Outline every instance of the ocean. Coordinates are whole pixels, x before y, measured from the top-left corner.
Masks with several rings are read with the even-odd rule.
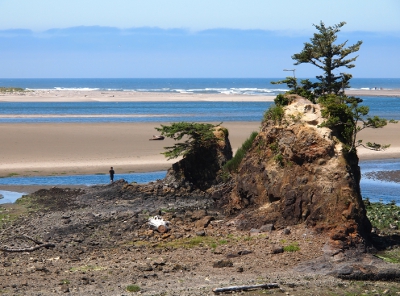
[[[260,95],[271,94],[273,95],[287,90],[286,85],[274,85],[270,83],[273,81],[278,81],[285,78],[141,78],[126,78],[110,79],[92,78],[70,78],[66,79],[56,78],[24,79],[21,78],[17,79],[0,79],[0,87],[18,87],[26,89],[49,89],[82,90],[90,91],[95,90],[133,91],[152,92],[193,93],[210,93],[233,94]],[[400,78],[352,78],[350,89],[396,89],[400,89]],[[311,78],[312,81],[316,80]]]
[[[270,107],[271,102],[250,102],[243,101],[239,102],[87,102],[37,103],[0,102],[0,123],[77,122],[169,122],[180,121],[213,122],[240,121],[261,121],[264,112]],[[205,79],[0,79],[0,87],[18,87],[35,90],[40,89],[57,89],[89,91],[98,90],[187,93],[242,94],[256,96],[273,95],[286,91],[285,85],[271,85],[271,81],[281,80],[281,78],[231,79]],[[5,185],[90,185],[102,183],[104,176],[90,175],[77,178],[72,176],[46,177],[34,177],[24,178],[20,177],[0,178],[0,184]],[[369,179],[364,176],[361,182],[361,187],[364,197],[368,197],[372,201],[378,201],[389,202],[393,200],[400,205],[400,199],[398,195],[400,184],[392,182],[383,182]],[[392,97],[372,97],[362,97],[364,104],[370,106],[370,114],[400,121],[400,98]],[[383,79],[365,78],[353,78],[351,82],[351,89],[400,89],[400,78]],[[362,171],[398,170],[400,166],[399,159],[376,162],[360,162]],[[123,178],[129,181],[146,182],[160,178],[164,172],[135,175],[129,174]],[[78,184],[78,180],[83,180],[84,184]]]

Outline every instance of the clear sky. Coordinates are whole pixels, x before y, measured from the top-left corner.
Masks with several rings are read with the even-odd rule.
[[[400,1],[396,0],[338,0],[334,1],[322,0],[281,0],[277,1],[261,0],[42,0],[0,0],[0,61],[2,65],[0,77],[217,77],[281,77],[282,68],[292,67],[291,55],[300,51],[303,43],[309,40],[315,30],[312,24],[318,24],[322,19],[328,26],[346,20],[342,36],[352,44],[360,40],[364,41],[356,67],[352,72],[355,77],[400,77],[400,57]],[[314,76],[315,70],[306,66],[298,66],[297,73],[304,77]]]

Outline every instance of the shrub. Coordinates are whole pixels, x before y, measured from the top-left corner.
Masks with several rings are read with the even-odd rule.
[[[272,105],[264,114],[264,121],[272,120],[276,123],[280,123],[282,121],[284,114],[284,110],[282,106],[280,105]]]
[[[292,252],[299,251],[300,249],[299,245],[297,244],[299,243],[293,243],[287,246],[284,246],[283,249],[285,252]]]
[[[226,171],[232,172],[237,171],[238,168],[245,155],[247,152],[251,147],[255,138],[258,134],[257,132],[253,132],[250,136],[242,145],[236,152],[234,157],[225,164],[223,168]]]

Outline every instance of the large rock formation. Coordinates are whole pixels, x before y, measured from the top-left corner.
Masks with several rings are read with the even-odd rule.
[[[363,242],[370,232],[371,224],[367,218],[359,187],[360,171],[356,154],[344,154],[342,150],[342,144],[335,136],[335,131],[328,128],[321,128],[317,126],[323,121],[320,110],[320,106],[300,97],[295,97],[291,104],[284,108],[284,115],[280,123],[270,120],[263,122],[260,132],[254,141],[252,147],[243,160],[231,184],[229,193],[226,187],[213,195],[217,197],[223,197],[227,211],[233,214],[241,212],[241,228],[257,227],[267,223],[274,223],[276,227],[282,227],[303,223],[315,229],[329,234],[333,244],[341,248]]]
[[[232,150],[228,136],[228,132],[226,128],[217,125],[213,132],[216,138],[216,142],[212,146],[207,145],[193,153],[188,154],[181,160],[173,165],[167,172],[166,178],[164,180],[165,183],[172,184],[176,187],[191,187],[205,190],[217,182],[217,175],[223,165],[232,158]]]

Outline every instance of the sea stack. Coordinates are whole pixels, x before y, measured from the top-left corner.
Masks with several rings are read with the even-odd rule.
[[[359,187],[360,171],[356,153],[345,153],[342,144],[335,135],[335,130],[319,126],[323,121],[320,106],[298,96],[292,96],[290,105],[284,107],[284,112],[280,120],[265,119],[250,149],[241,163],[229,186],[231,190],[227,193],[227,188],[219,192],[215,192],[214,196],[224,201],[227,212],[241,215],[240,229],[249,229],[271,223],[280,228],[298,224],[302,224],[328,236],[332,246],[340,248],[365,245],[371,229],[371,224],[367,218]]]

